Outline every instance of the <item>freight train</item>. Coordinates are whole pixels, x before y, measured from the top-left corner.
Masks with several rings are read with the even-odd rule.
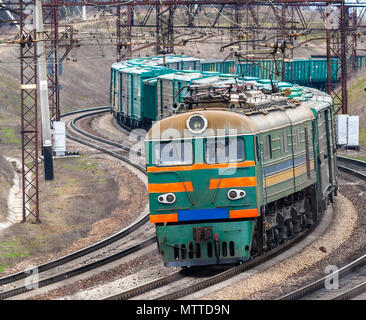
[[[217,64],[221,69],[217,72],[207,66],[207,61],[186,57],[169,56],[144,59],[134,59],[112,65],[110,96],[111,112],[120,123],[131,128],[142,127],[149,129],[145,141],[150,209],[150,222],[155,224],[158,248],[166,266],[183,266],[221,264],[243,262],[279,245],[316,221],[319,212],[323,211],[337,193],[337,176],[333,102],[330,96],[316,89],[277,80],[264,79],[251,75],[243,75],[243,64],[239,73],[236,65],[229,61]]]
[[[327,81],[326,59],[322,57],[316,57],[309,59],[295,59],[291,61],[286,61],[284,65],[285,71],[282,73],[282,64],[272,60],[259,60],[254,63],[247,62],[242,63],[232,60],[221,61],[217,60],[201,60],[197,58],[180,55],[173,56],[138,58],[116,63],[111,66],[110,89],[110,110],[119,123],[130,128],[150,128],[152,123],[170,113],[173,104],[182,102],[188,91],[180,89],[188,85],[219,82],[224,83],[237,83],[241,81],[256,80],[269,92],[272,78],[280,88],[289,85],[289,83],[295,83],[299,85],[324,89]],[[339,81],[339,61],[335,58],[331,58],[331,80],[334,84]],[[358,70],[366,65],[366,58],[361,56],[356,59]]]

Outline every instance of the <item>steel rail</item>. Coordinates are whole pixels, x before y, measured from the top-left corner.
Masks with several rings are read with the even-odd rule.
[[[48,270],[59,266],[74,260],[107,246],[123,238],[147,222],[149,218],[149,213],[147,213],[137,221],[115,234],[92,245],[57,259],[51,261],[41,265],[36,266],[38,273],[41,273]],[[29,272],[25,270],[11,275],[0,278],[0,285],[6,284],[20,280],[29,276]]]
[[[125,300],[136,296],[152,290],[161,286],[169,284],[180,279],[184,277],[181,270],[178,271],[163,277],[151,281],[147,283],[122,292],[117,294],[114,294],[103,299],[104,300]]]
[[[132,161],[128,158],[124,156],[113,151],[107,149],[95,144],[76,137],[66,133],[66,137],[74,141],[85,145],[110,155],[123,161],[129,164],[139,170],[145,174],[146,174],[146,168]],[[74,128],[77,128],[77,132],[78,132],[83,135],[88,136],[93,136],[95,137],[91,139],[93,139],[103,143],[106,143],[104,138],[98,137],[90,134],[81,129],[76,127],[75,123],[70,122],[71,127],[75,130]],[[125,148],[129,148],[129,147],[122,145],[121,149]]]
[[[130,133],[134,130],[132,129],[128,126],[117,119],[115,118],[116,121],[119,127],[121,127],[121,128],[129,133]]]
[[[338,274],[339,277],[342,277],[348,274],[354,270],[366,264],[366,255],[364,255],[359,258],[333,273],[315,281],[297,290],[283,296],[282,296],[276,300],[297,300],[304,297],[308,296],[312,293],[324,288],[326,281]],[[353,294],[358,295],[362,290],[366,290],[366,283],[357,287],[350,290],[350,291],[336,297],[335,300],[343,300],[348,298],[346,297],[352,297]],[[363,180],[366,180],[366,175],[359,172],[353,169],[348,168],[344,166],[337,165],[340,170],[358,177]],[[352,164],[355,164],[365,168],[366,170],[366,162],[355,159],[337,156],[337,160]]]
[[[108,106],[100,106],[102,107],[97,107],[82,109],[77,110],[65,113],[60,115],[60,118],[63,118],[72,115],[79,114],[79,113],[95,111],[100,110],[105,110],[105,112],[109,111],[110,107]],[[52,119],[51,119],[52,122],[56,120]]]
[[[304,239],[316,226],[320,222],[320,218],[316,224],[306,231],[300,233],[288,241],[283,245],[271,250],[264,254],[254,259],[225,271],[200,282],[165,295],[156,298],[156,300],[164,300],[177,299],[188,295],[228,279],[243,272],[247,271],[265,262]],[[157,279],[150,282],[111,296],[104,298],[104,300],[124,300],[133,297],[171,283],[180,279],[184,276],[179,272],[175,272],[168,276]],[[343,166],[338,165],[340,170],[353,174],[361,178],[366,180],[366,175],[352,170]],[[361,161],[355,160],[358,164],[366,167],[366,163]],[[348,162],[354,162],[353,159],[349,160],[346,158]],[[344,157],[336,157],[342,159]]]
[[[356,159],[344,157],[342,156],[337,156],[337,158],[338,162],[342,162],[347,163],[353,165],[359,166],[365,169],[365,171],[366,173],[366,162]],[[337,166],[340,170],[355,176],[361,179],[366,180],[366,174],[347,167],[339,164],[337,164]]]
[[[341,278],[348,274],[354,270],[366,264],[366,255],[364,255],[347,265],[338,270],[337,271],[319,279],[295,291],[281,297],[276,300],[297,300],[307,296],[314,292],[324,288],[327,280],[332,279],[336,274]]]
[[[337,160],[343,162],[349,163],[351,164],[355,164],[365,168],[366,170],[366,162],[364,161],[363,161],[356,159],[342,156],[338,155],[337,156]]]
[[[332,299],[333,300],[350,300],[357,296],[366,292],[366,282],[364,282],[356,286],[344,293],[339,295]]]
[[[97,111],[93,113],[82,115],[72,120],[70,124],[73,129],[78,132],[94,140],[96,140],[115,147],[122,149],[126,151],[133,152],[140,156],[144,155],[141,151],[137,151],[125,145],[109,140],[103,138],[92,134],[85,131],[81,129],[76,126],[76,122],[84,118],[95,115],[101,114],[106,112],[108,110],[103,110],[101,111]]]
[[[249,269],[254,267],[260,263],[262,263],[283,251],[300,240],[312,230],[314,226],[309,230],[299,234],[292,239],[286,242],[286,244],[278,247],[257,258],[198,283],[170,294],[159,297],[156,299],[176,299],[219,282],[223,281]],[[38,284],[38,288],[74,276],[110,262],[114,261],[143,248],[155,241],[156,237],[154,236],[141,243],[124,250],[118,253],[95,262],[55,276],[41,280]],[[169,276],[154,280],[146,284],[106,298],[107,299],[126,299],[177,280],[183,277],[182,272],[175,272]],[[127,231],[129,226],[121,232],[116,234],[89,247],[61,258],[39,266],[40,270],[44,271],[56,265],[58,260],[65,259],[64,264],[66,260],[71,261],[78,255],[85,249],[93,251],[92,247],[99,246],[106,241],[113,242],[113,238],[116,239],[123,231],[125,235],[132,231]],[[67,135],[68,138],[92,147],[126,161],[125,157],[93,144],[71,136]],[[2,299],[31,290],[25,286],[0,293],[0,299]],[[88,115],[90,116],[108,111],[108,107],[97,107],[99,108],[85,109],[72,112],[61,116],[70,115],[93,110],[102,110]],[[0,284],[8,283],[5,279],[13,276],[17,276],[16,280],[26,277],[25,271],[17,274],[2,278],[0,278]],[[366,176],[348,168],[341,166],[337,166],[342,170],[353,174],[365,179]],[[87,133],[86,136],[92,138],[96,137],[101,142],[109,144],[104,139]],[[148,213],[138,221],[144,221],[148,219]],[[145,172],[141,165],[137,165],[138,170]],[[136,167],[136,164],[127,159],[127,162]],[[123,149],[125,146],[118,144],[116,145],[112,144]],[[78,132],[82,134],[86,132],[78,128]],[[348,161],[354,161],[354,159],[344,158]],[[83,114],[78,120],[87,116]],[[359,286],[358,290],[364,286]]]
[[[271,259],[303,240],[306,236],[310,234],[320,221],[320,219],[313,226],[306,231],[302,232],[298,234],[293,238],[289,240],[284,244],[277,247],[254,259],[240,265],[232,268],[221,273],[211,277],[200,282],[165,295],[160,296],[154,299],[157,300],[169,300],[178,299],[224,281],[244,272],[254,268],[259,265],[266,262]]]
[[[162,296],[156,298],[156,300],[168,300],[177,299],[193,293],[228,279],[243,272],[247,271],[263,263],[276,256],[305,238],[317,226],[321,219],[321,218],[307,230],[296,235],[285,243],[269,251],[264,254],[237,266],[197,283]],[[154,289],[174,282],[184,277],[180,271],[178,271],[167,276],[154,280],[150,282],[122,292],[117,294],[112,295],[105,298],[102,300],[123,300],[145,293]]]
[[[123,238],[147,222],[149,218],[149,212],[148,212],[132,224],[117,233],[87,247],[74,252],[60,258],[58,258],[33,268],[37,269],[38,274],[62,265],[105,247]],[[30,272],[26,270],[0,278],[0,286],[20,280],[30,276]],[[25,292],[30,290],[24,290],[27,288],[17,288],[10,291],[5,291],[0,294],[0,299],[1,299]],[[93,111],[106,109],[109,107],[99,107],[95,108],[85,109],[70,112],[62,115],[59,117],[64,117],[90,111]],[[122,257],[126,254],[134,252],[139,248],[143,248],[145,243],[150,244],[152,238],[151,238],[139,244],[126,250],[122,251]],[[117,258],[118,254],[102,259],[99,263],[108,263],[114,260],[113,256]],[[54,279],[63,279],[63,277],[68,277],[73,274],[71,270],[70,272],[52,277]],[[141,171],[146,174],[146,172],[142,166],[135,164],[130,161],[127,161],[132,165]],[[46,279],[39,282],[42,286],[53,283],[51,279]],[[85,269],[78,268],[73,271],[75,275],[87,271],[81,271]],[[112,152],[112,156],[117,156],[118,159],[125,161],[125,158],[117,154],[115,155]],[[96,147],[101,148],[88,143],[89,146],[93,148]],[[86,142],[76,138],[81,144]],[[98,265],[98,260],[93,264],[94,266]],[[106,111],[98,111],[102,113]]]
[[[43,287],[70,278],[97,268],[115,261],[127,256],[148,246],[156,241],[156,237],[153,236],[137,244],[107,257],[71,270],[64,272],[58,274],[47,278],[35,283],[22,286],[12,289],[6,291],[0,292],[0,300],[5,299]]]

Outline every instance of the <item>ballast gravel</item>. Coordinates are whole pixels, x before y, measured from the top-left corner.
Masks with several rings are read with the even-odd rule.
[[[309,269],[318,262],[326,258],[326,256],[337,250],[341,244],[348,240],[355,226],[357,219],[357,213],[351,202],[340,193],[334,206],[333,220],[329,228],[319,237],[299,253],[262,272],[251,275],[251,271],[245,274],[245,279],[242,274],[231,280],[233,284],[218,291],[207,294],[197,299],[216,299],[220,300],[243,299],[263,299],[270,298],[268,288],[277,286],[275,294],[278,296],[285,292],[289,286],[296,286],[298,279],[293,276]],[[121,268],[118,279],[106,277],[104,282],[99,282],[88,288],[82,289],[78,292],[66,295],[60,299],[101,299],[113,294],[123,291],[142,284],[174,271],[174,270],[163,267],[161,259],[155,252],[150,255],[145,263],[145,268],[136,268],[134,273],[127,275]]]
[[[67,147],[69,151],[77,151],[91,158],[98,159],[100,167],[105,170],[106,174],[111,177],[117,182],[119,190],[118,200],[120,204],[113,210],[111,215],[105,219],[96,222],[86,237],[81,238],[69,247],[54,253],[30,258],[19,263],[13,267],[8,269],[0,275],[5,276],[9,274],[19,272],[24,270],[28,267],[42,264],[86,247],[103,239],[115,233],[131,224],[148,211],[147,183],[147,179],[146,175],[127,164],[108,155],[98,152],[93,151],[93,149],[67,139]],[[91,128],[83,128],[89,132]]]
[[[131,146],[135,140],[132,134],[130,140],[129,138],[130,134],[126,131],[119,127],[116,121],[110,113],[97,117],[93,119],[90,126],[96,132],[103,137],[121,143],[125,145]]]
[[[103,299],[109,296],[148,282],[153,279],[165,276],[172,272],[178,270],[178,268],[169,269],[161,265],[161,258],[158,254],[155,246],[152,248],[147,247],[144,254],[138,255],[131,260],[123,263],[117,261],[113,263],[113,267],[107,265],[99,272],[94,273],[94,275],[87,278],[75,280],[70,284],[51,290],[46,293],[33,296],[28,299],[42,300],[47,299],[70,300],[96,300]]]
[[[325,258],[340,247],[345,242],[349,239],[356,225],[357,219],[357,212],[351,202],[339,192],[335,204],[333,221],[328,229],[310,245],[294,256],[284,260],[262,272],[251,275],[249,274],[236,276],[237,280],[232,279],[233,284],[219,290],[207,294],[199,299],[208,300],[228,300],[251,299],[268,299],[273,298],[273,294],[278,297],[286,293],[291,286],[295,286],[303,280],[307,278],[307,271],[314,265]],[[276,287],[276,293],[274,293],[267,290],[272,287]],[[325,250],[321,251],[322,246]]]

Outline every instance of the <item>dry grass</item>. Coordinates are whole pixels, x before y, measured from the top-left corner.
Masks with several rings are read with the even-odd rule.
[[[97,161],[86,157],[57,160],[54,164],[56,176],[55,181],[44,181],[44,177],[40,177],[40,212],[41,224],[33,224],[27,223],[14,225],[0,233],[0,272],[12,266],[29,257],[40,256],[59,251],[66,248],[79,239],[87,236],[94,223],[110,215],[116,204],[118,190],[113,179],[106,177],[105,172],[99,168]]]
[[[4,159],[2,155],[0,155],[0,187],[0,221],[5,221],[5,219],[8,213],[8,209],[7,202],[8,192],[12,185],[13,180],[14,176],[13,169],[10,163]]]

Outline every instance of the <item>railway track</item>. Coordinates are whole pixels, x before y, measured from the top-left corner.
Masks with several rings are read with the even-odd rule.
[[[105,239],[87,247],[62,257],[32,268],[32,272],[27,270],[13,274],[0,278],[0,299],[6,299],[23,293],[68,279],[120,259],[145,248],[154,243],[156,239],[152,228],[150,224],[146,224],[149,218],[149,213],[145,213],[132,224],[119,232]],[[74,126],[79,134],[84,135],[93,140],[117,147],[114,142],[89,134],[85,131],[78,128],[75,123],[78,120],[108,111],[107,107],[102,107],[75,111],[61,116],[64,117],[83,113],[83,115],[72,121]],[[82,138],[67,134],[68,138],[103,152],[128,163],[135,168],[146,174],[144,167],[131,161],[127,157],[115,152],[111,151],[99,144],[92,143],[84,140]],[[26,278],[32,275],[34,270],[36,270],[38,279],[30,285]],[[118,148],[125,150],[130,151],[128,147],[118,144]]]
[[[330,300],[347,300],[355,298],[365,293],[366,293],[366,255],[363,255],[350,263],[335,271],[330,274],[279,298],[278,300],[311,300],[315,299]],[[360,161],[360,160],[337,156],[338,169],[366,181],[366,162]],[[336,280],[337,285],[333,284]]]
[[[248,262],[221,272],[217,272],[213,275],[202,275],[198,281],[192,280],[192,270],[186,269],[152,281],[143,285],[106,298],[110,300],[146,297],[150,299],[177,299],[198,291],[230,278],[238,274],[251,269],[260,264],[274,257],[303,239],[306,235],[312,231],[313,227],[309,230],[298,234],[284,245],[276,248]],[[104,146],[112,146],[125,152],[138,152],[129,147],[91,134],[79,128],[76,124],[79,120],[107,112],[108,107],[97,108],[80,110],[63,115],[63,117],[76,114],[85,113],[71,121],[70,126],[81,135],[99,143],[97,144],[72,135],[67,134],[68,138],[110,155],[128,163],[145,174],[145,167],[131,161],[120,152],[112,151]],[[43,277],[35,286],[39,288],[78,275],[119,259],[144,248],[155,242],[155,235],[146,238],[136,243],[102,258],[64,272],[60,272],[47,277]],[[148,212],[132,225],[112,236],[88,247],[71,254],[36,267],[39,274],[44,274],[48,271],[85,256],[123,239],[130,245],[131,240],[125,237],[142,227],[148,220]],[[15,296],[34,289],[18,285],[20,280],[24,280],[29,274],[25,271],[0,278],[0,286],[14,286],[10,289],[0,290],[0,300]],[[339,169],[366,179],[365,175],[360,170],[356,171],[354,167],[362,168],[366,174],[365,166],[356,161],[341,157],[337,157],[339,161]],[[351,297],[365,289],[366,285],[364,282],[348,293],[344,293],[344,297]],[[184,281],[190,277],[189,286]],[[170,287],[173,283],[177,286]],[[159,289],[158,293],[153,291]]]
[[[315,224],[307,231],[300,233],[288,241],[283,245],[271,250],[263,255],[240,265],[218,273],[212,276],[208,276],[194,281],[187,270],[175,272],[168,276],[157,279],[150,282],[105,298],[105,300],[147,299],[168,300],[181,298],[189,295],[218,283],[226,280],[236,275],[254,268],[260,264],[265,262],[273,258],[305,238],[316,226]],[[358,161],[353,161],[347,158],[341,157],[337,157],[342,164],[339,164],[339,170],[352,174],[362,179],[366,180],[366,176],[361,172],[360,167],[366,172],[366,164],[363,164]],[[365,288],[366,284],[358,285],[352,292],[350,291],[349,295],[359,292]],[[189,279],[185,283],[184,279]],[[344,297],[348,297],[345,293]]]
[[[84,114],[80,116],[77,117],[71,121],[70,126],[76,131],[80,133],[84,136],[88,137],[92,139],[103,143],[123,150],[129,152],[133,152],[138,155],[140,156],[144,155],[143,153],[130,147],[126,145],[109,140],[92,134],[83,130],[76,126],[76,122],[87,117],[88,117],[101,114],[106,112],[103,110],[101,111],[96,111],[92,113]]]
[[[93,112],[88,112],[84,110],[79,110],[77,113],[73,112],[63,115],[63,117],[76,114],[84,112],[85,113],[73,119],[70,123],[70,127],[82,136],[84,138],[80,138],[74,135],[66,134],[67,138],[74,141],[85,145],[110,155],[123,161],[129,164],[145,174],[146,174],[145,167],[142,165],[134,162],[129,159],[128,154],[130,152],[132,152],[139,156],[143,155],[142,153],[126,145],[114,142],[99,136],[94,135],[80,128],[76,124],[77,122],[85,118],[105,113],[108,111],[107,107],[103,107],[103,109],[93,109]],[[111,150],[106,148],[105,145],[115,147],[118,151]],[[88,138],[94,142],[84,140],[86,136]],[[98,146],[95,142],[99,142]]]
[[[337,156],[338,169],[353,175],[361,179],[366,180],[366,163],[362,161],[355,159],[349,158],[342,156]]]
[[[364,255],[359,258],[346,265],[340,269],[297,290],[279,298],[278,300],[298,300],[302,299],[307,300],[311,299],[346,300],[354,298],[366,292],[366,272],[364,268],[366,264],[366,255]],[[333,286],[333,281],[337,281],[339,288]]]
[[[217,272],[212,276],[203,276],[196,272],[188,270],[184,270],[173,273],[165,277],[160,278],[145,284],[117,294],[105,298],[105,300],[124,300],[133,298],[144,299],[169,300],[178,299],[204,289],[233,277],[243,272],[250,270],[263,263],[275,257],[300,241],[317,226],[315,225],[307,231],[297,234],[295,237],[289,240],[285,244],[273,249],[262,255],[247,262],[234,267],[232,267],[222,272]]]

